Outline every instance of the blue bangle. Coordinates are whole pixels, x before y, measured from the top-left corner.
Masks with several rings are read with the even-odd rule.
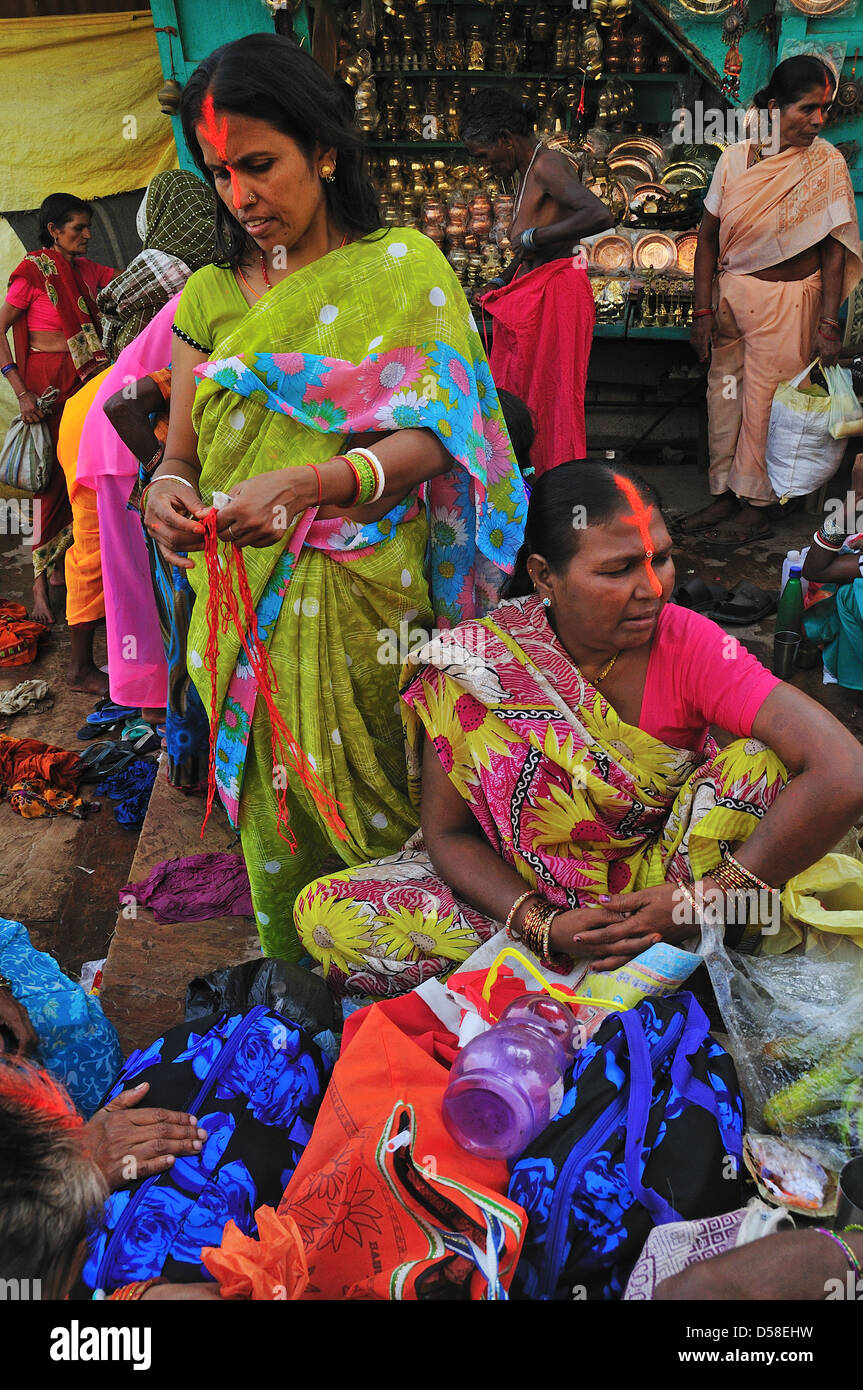
[[[534,238],[537,227],[532,227],[525,230],[521,235],[521,242],[522,248],[531,251],[536,250]]]
[[[18,371],[17,364],[13,361],[0,369],[0,373],[5,377],[13,370]]]

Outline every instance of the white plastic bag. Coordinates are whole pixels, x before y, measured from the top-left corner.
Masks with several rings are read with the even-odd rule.
[[[780,383],[774,395],[769,424],[765,459],[769,482],[780,501],[814,492],[833,477],[841,462],[845,447],[844,440],[833,438],[830,431],[831,396],[821,397],[810,396],[798,389],[815,364],[816,359],[789,381]]]
[[[863,433],[863,410],[853,388],[852,373],[847,369],[837,365],[822,369],[830,394],[829,431],[833,439],[840,439],[852,435]]]

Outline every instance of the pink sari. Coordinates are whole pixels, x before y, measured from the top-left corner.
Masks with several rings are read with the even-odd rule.
[[[130,382],[170,365],[172,354],[172,327],[178,296],[169,301],[121,354],[99,388],[81,434],[76,483],[95,489],[97,495],[107,633],[110,697],[118,703],[135,707],[163,708],[167,695],[167,670],[146,545],[139,512],[126,507],[138,474],[138,462],[112,427],[102,408],[106,400]]]

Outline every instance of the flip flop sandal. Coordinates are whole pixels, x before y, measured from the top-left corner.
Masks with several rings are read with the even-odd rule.
[[[105,733],[110,731],[120,720],[115,718],[110,724],[106,723],[100,724],[96,723],[92,724],[87,724],[77,731],[76,736],[79,740],[88,741],[101,738]]]
[[[100,782],[123,771],[137,758],[138,754],[131,750],[123,750],[115,743],[108,743],[103,745],[87,763],[80,782]]]
[[[158,731],[148,722],[143,719],[143,718],[127,721],[121,736],[121,741],[132,746],[137,752],[144,753],[156,751],[161,748],[161,739],[158,735]]]
[[[151,728],[147,733],[136,738],[128,738],[125,734],[123,738],[125,742],[140,755],[161,750],[161,740]]]
[[[726,602],[731,597],[731,591],[721,585],[707,583],[697,575],[689,578],[675,588],[669,600],[680,606],[703,614]]]
[[[744,536],[721,535],[718,528],[712,528],[701,536],[701,543],[719,549],[723,555],[732,553],[741,548],[772,537],[774,533],[769,526],[757,533]]]
[[[79,766],[83,767],[92,766],[99,758],[103,756],[106,749],[116,747],[115,743],[108,740],[104,740],[99,743],[91,743],[89,747],[83,751],[79,758]]]
[[[670,520],[669,528],[672,533],[684,538],[700,535],[707,531],[715,529],[723,523],[715,520],[702,522],[694,526],[686,524],[689,519],[686,515]],[[731,520],[737,512],[731,512],[726,520]]]
[[[745,626],[756,622],[774,612],[777,606],[778,596],[775,592],[762,590],[745,580],[736,589],[730,599],[704,615],[720,624]]]
[[[134,717],[140,714],[140,710],[130,707],[118,705],[110,701],[95,709],[87,718],[86,723],[93,725],[108,725],[130,717]]]

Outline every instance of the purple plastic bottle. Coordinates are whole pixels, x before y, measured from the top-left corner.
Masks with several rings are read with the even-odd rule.
[[[443,1117],[450,1134],[462,1147],[483,1157],[508,1159],[518,1156],[559,1110],[564,1095],[563,1077],[583,1041],[582,1028],[569,1007],[541,992],[527,993],[507,1005],[496,1025],[467,1044],[452,1067],[443,1102]]]

